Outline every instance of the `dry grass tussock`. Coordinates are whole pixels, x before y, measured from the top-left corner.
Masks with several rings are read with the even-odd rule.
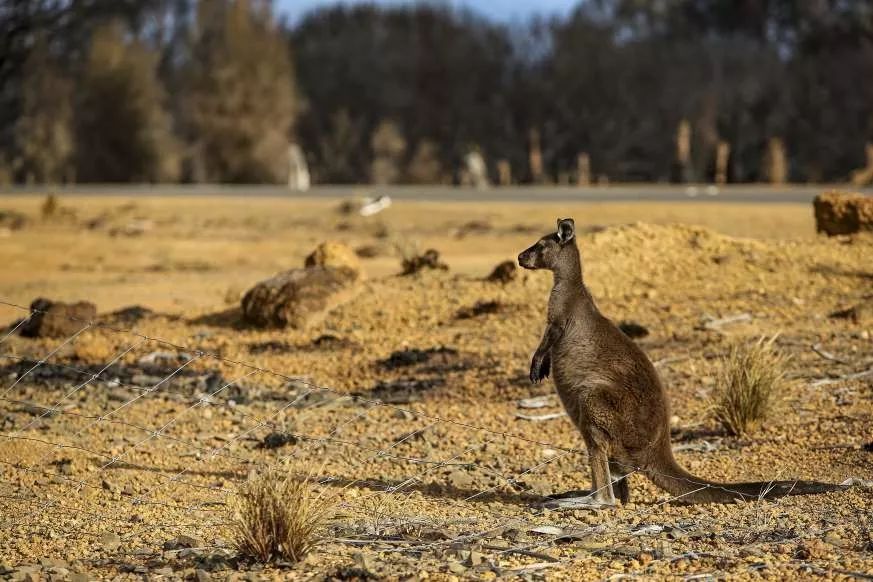
[[[270,469],[262,473],[253,474],[240,486],[233,504],[234,542],[236,549],[243,555],[264,563],[275,561],[298,562],[318,544],[317,531],[327,519],[332,504],[320,494],[316,494],[309,478],[299,478],[279,469]]]
[[[769,339],[762,338],[752,345],[737,344],[732,347],[728,355],[722,359],[718,373],[716,387],[713,397],[713,408],[715,417],[729,434],[736,436],[747,434],[755,429],[770,412],[775,394],[783,386],[788,358],[773,346],[777,335]]]

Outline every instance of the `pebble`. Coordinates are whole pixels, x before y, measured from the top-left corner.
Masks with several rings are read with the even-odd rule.
[[[470,474],[461,470],[457,470],[450,473],[448,477],[449,483],[456,488],[461,489],[467,489],[473,486],[474,481]]]
[[[116,549],[120,546],[121,542],[120,538],[117,534],[110,532],[106,532],[101,535],[99,539],[100,543],[104,546],[104,548],[111,551]]]

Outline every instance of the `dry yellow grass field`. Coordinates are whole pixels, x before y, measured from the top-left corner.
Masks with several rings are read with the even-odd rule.
[[[491,270],[554,228],[556,216],[576,218],[587,283],[607,317],[641,323],[651,333],[638,341],[662,374],[672,400],[678,461],[698,476],[725,481],[801,478],[840,482],[850,477],[873,480],[873,393],[871,320],[829,317],[833,312],[872,301],[872,240],[816,237],[811,206],[790,204],[673,203],[468,203],[400,202],[371,218],[341,212],[339,199],[61,197],[61,215],[43,221],[38,197],[3,197],[0,209],[22,212],[29,220],[21,230],[0,231],[0,301],[27,307],[35,297],[96,303],[101,322],[72,339],[26,339],[0,330],[0,521],[0,566],[40,565],[45,576],[52,567],[97,577],[352,579],[486,579],[514,575],[552,579],[605,579],[617,575],[669,580],[697,573],[732,579],[844,578],[873,570],[873,492],[861,487],[839,493],[728,505],[683,506],[636,474],[631,476],[632,505],[598,510],[544,510],[537,506],[545,494],[589,487],[583,444],[566,417],[535,421],[521,417],[561,412],[555,401],[539,411],[519,408],[518,400],[553,392],[549,382],[532,388],[527,379],[529,358],[540,337],[551,280],[547,273],[522,273],[506,285],[482,280]],[[317,549],[297,566],[265,567],[238,561],[230,550],[227,506],[238,481],[264,465],[317,474],[336,505]],[[257,329],[243,323],[238,308],[241,294],[258,281],[302,262],[324,240],[336,240],[374,256],[360,259],[367,277],[358,294],[306,330]],[[768,420],[749,436],[728,437],[709,408],[719,360],[733,344],[775,334],[777,347],[790,356],[787,387]],[[400,253],[435,248],[450,269],[400,277]],[[26,310],[0,304],[0,327],[27,316]],[[112,313],[135,304],[149,309],[137,315]],[[743,314],[735,323],[710,323]],[[108,373],[92,377],[117,357]]]

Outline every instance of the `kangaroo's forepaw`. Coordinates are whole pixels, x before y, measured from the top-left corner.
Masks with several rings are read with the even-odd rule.
[[[537,384],[549,376],[549,367],[542,362],[535,361],[531,363],[530,374],[530,379],[533,384]]]

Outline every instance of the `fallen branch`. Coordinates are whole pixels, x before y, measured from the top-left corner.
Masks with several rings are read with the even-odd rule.
[[[821,379],[814,382],[810,383],[809,387],[819,387],[839,383],[844,381],[853,380],[873,375],[873,368],[864,371],[828,379]]]
[[[554,395],[551,394],[519,400],[517,404],[520,408],[533,409],[546,407],[554,405]]]
[[[827,360],[836,362],[844,364],[851,364],[848,361],[841,359],[830,353],[821,349],[820,344],[814,344],[810,347],[816,354],[823,358]]]
[[[500,553],[509,553],[522,555],[553,563],[560,562],[560,560],[546,554],[525,549],[521,547],[511,548],[504,548],[500,546],[492,545],[483,545],[482,548],[489,550],[500,551]]]
[[[744,312],[739,314],[734,315],[718,319],[713,318],[710,316],[705,316],[703,324],[703,328],[708,330],[719,331],[719,328],[726,325],[748,321],[752,320],[752,314]]]
[[[551,420],[567,416],[566,412],[560,412],[558,413],[554,413],[542,415],[527,415],[519,413],[516,413],[516,418],[535,422]]]

